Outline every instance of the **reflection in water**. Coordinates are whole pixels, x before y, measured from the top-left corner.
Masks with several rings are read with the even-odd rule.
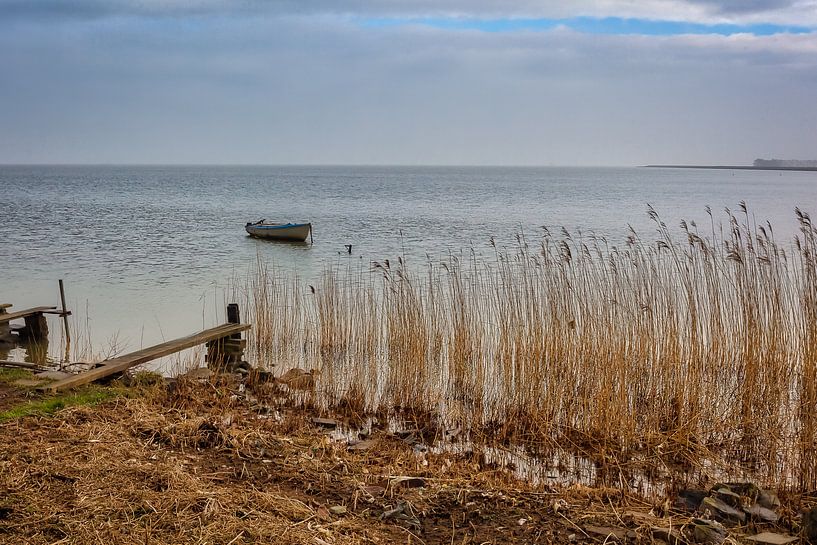
[[[252,235],[247,235],[247,240],[261,244],[270,244],[289,247],[295,249],[305,250],[311,248],[312,243],[304,241],[277,239],[266,239],[250,236]]]
[[[46,365],[51,363],[48,357],[49,343],[48,337],[43,338],[35,341],[26,341],[21,343],[21,347],[26,350],[25,362],[33,363],[41,365]]]
[[[520,231],[533,242],[545,228],[555,232],[563,225],[571,232],[594,233],[614,245],[624,244],[631,225],[646,238],[656,231],[645,211],[650,202],[673,229],[681,219],[710,223],[704,206],[719,210],[746,200],[760,220],[771,219],[778,240],[788,241],[799,232],[792,212],[795,206],[808,209],[817,197],[817,173],[790,173],[620,168],[365,167],[218,167],[0,166],[0,205],[8,228],[0,239],[0,260],[5,272],[0,285],[0,302],[11,301],[23,308],[57,303],[56,280],[63,277],[69,290],[68,307],[76,310],[83,332],[74,330],[74,344],[89,344],[95,354],[106,354],[112,337],[122,350],[134,350],[212,326],[223,318],[225,283],[261,262],[314,284],[327,268],[368,268],[370,263],[401,258],[412,264],[446,261],[458,256],[494,256],[496,250],[515,246]],[[267,241],[248,238],[243,224],[264,217],[285,221],[307,219],[314,224],[314,245]],[[61,359],[61,345],[52,341],[52,358]]]

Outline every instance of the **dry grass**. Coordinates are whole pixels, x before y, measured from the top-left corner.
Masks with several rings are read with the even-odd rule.
[[[309,414],[295,411],[283,414],[281,418],[259,418],[256,399],[231,378],[216,377],[206,383],[178,381],[169,391],[157,385],[137,396],[109,401],[94,408],[70,408],[51,418],[28,417],[0,424],[0,543],[56,544],[116,543],[145,545],[181,543],[214,544],[286,543],[322,545],[394,543],[432,544],[521,543],[564,543],[572,533],[578,543],[598,542],[581,528],[591,524],[611,524],[644,532],[644,539],[650,541],[650,527],[689,520],[689,514],[667,520],[648,512],[655,507],[616,490],[575,487],[565,490],[537,488],[514,479],[473,454],[418,454],[411,446],[383,430],[371,433],[372,448],[349,451],[346,441],[336,441],[308,423]],[[411,477],[423,487],[413,488],[404,477]]]
[[[651,211],[658,238],[646,239],[633,232],[621,248],[596,237],[546,232],[535,241],[520,235],[513,251],[497,250],[493,258],[453,257],[445,263],[410,268],[403,260],[373,263],[371,269],[327,270],[320,285],[312,286],[262,265],[243,292],[254,329],[254,347],[260,363],[321,369],[318,389],[307,402],[372,414],[409,413],[444,426],[464,425],[471,440],[522,444],[531,451],[547,452],[556,444],[591,454],[594,460],[628,461],[638,453],[667,464],[696,465],[712,457],[773,487],[813,489],[817,486],[817,247],[817,232],[806,214],[796,211],[801,231],[793,245],[776,242],[771,225],[758,225],[742,203],[738,214],[727,212],[723,226],[713,218],[706,230],[682,221],[684,240],[674,241],[667,226]]]

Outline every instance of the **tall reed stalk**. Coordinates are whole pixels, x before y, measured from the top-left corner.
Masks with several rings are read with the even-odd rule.
[[[657,237],[644,238],[633,231],[620,247],[592,235],[544,232],[535,240],[521,234],[512,250],[498,250],[488,259],[472,252],[415,268],[402,261],[373,263],[371,269],[327,269],[318,285],[310,286],[261,263],[246,292],[253,324],[253,344],[260,362],[283,368],[299,365],[321,368],[318,402],[370,413],[391,413],[397,409],[436,416],[443,422],[468,425],[473,435],[520,442],[535,450],[560,442],[611,453],[635,452],[650,445],[679,445],[687,452],[714,452],[760,475],[768,484],[817,488],[817,233],[808,215],[797,210],[801,232],[793,244],[779,245],[769,224],[759,226],[742,202],[737,213],[728,211],[721,226],[707,208],[710,221],[706,228],[682,221],[679,241],[651,208]]]

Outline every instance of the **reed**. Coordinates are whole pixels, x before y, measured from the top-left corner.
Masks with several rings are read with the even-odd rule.
[[[721,222],[707,209],[710,224],[701,230],[694,222],[682,222],[678,239],[651,208],[648,212],[656,227],[656,237],[644,238],[633,230],[621,246],[588,234],[544,231],[540,236],[519,235],[515,246],[486,257],[472,252],[411,268],[404,260],[376,262],[369,268],[327,269],[317,285],[304,285],[299,279],[259,263],[245,291],[253,328],[253,346],[261,363],[321,369],[314,401],[325,407],[346,407],[360,413],[423,415],[445,425],[462,424],[474,440],[513,442],[539,452],[561,443],[603,458],[633,456],[638,452],[674,452],[688,462],[699,456],[717,456],[751,472],[768,485],[817,488],[817,243],[817,231],[806,213],[796,211],[801,231],[793,243],[778,244],[770,224],[758,225],[742,202],[737,212],[727,211]]]

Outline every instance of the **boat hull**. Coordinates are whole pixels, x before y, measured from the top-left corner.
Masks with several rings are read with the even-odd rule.
[[[290,224],[248,224],[244,227],[248,234],[254,237],[271,240],[298,241],[304,242],[310,234],[311,228],[311,223],[301,224]]]

